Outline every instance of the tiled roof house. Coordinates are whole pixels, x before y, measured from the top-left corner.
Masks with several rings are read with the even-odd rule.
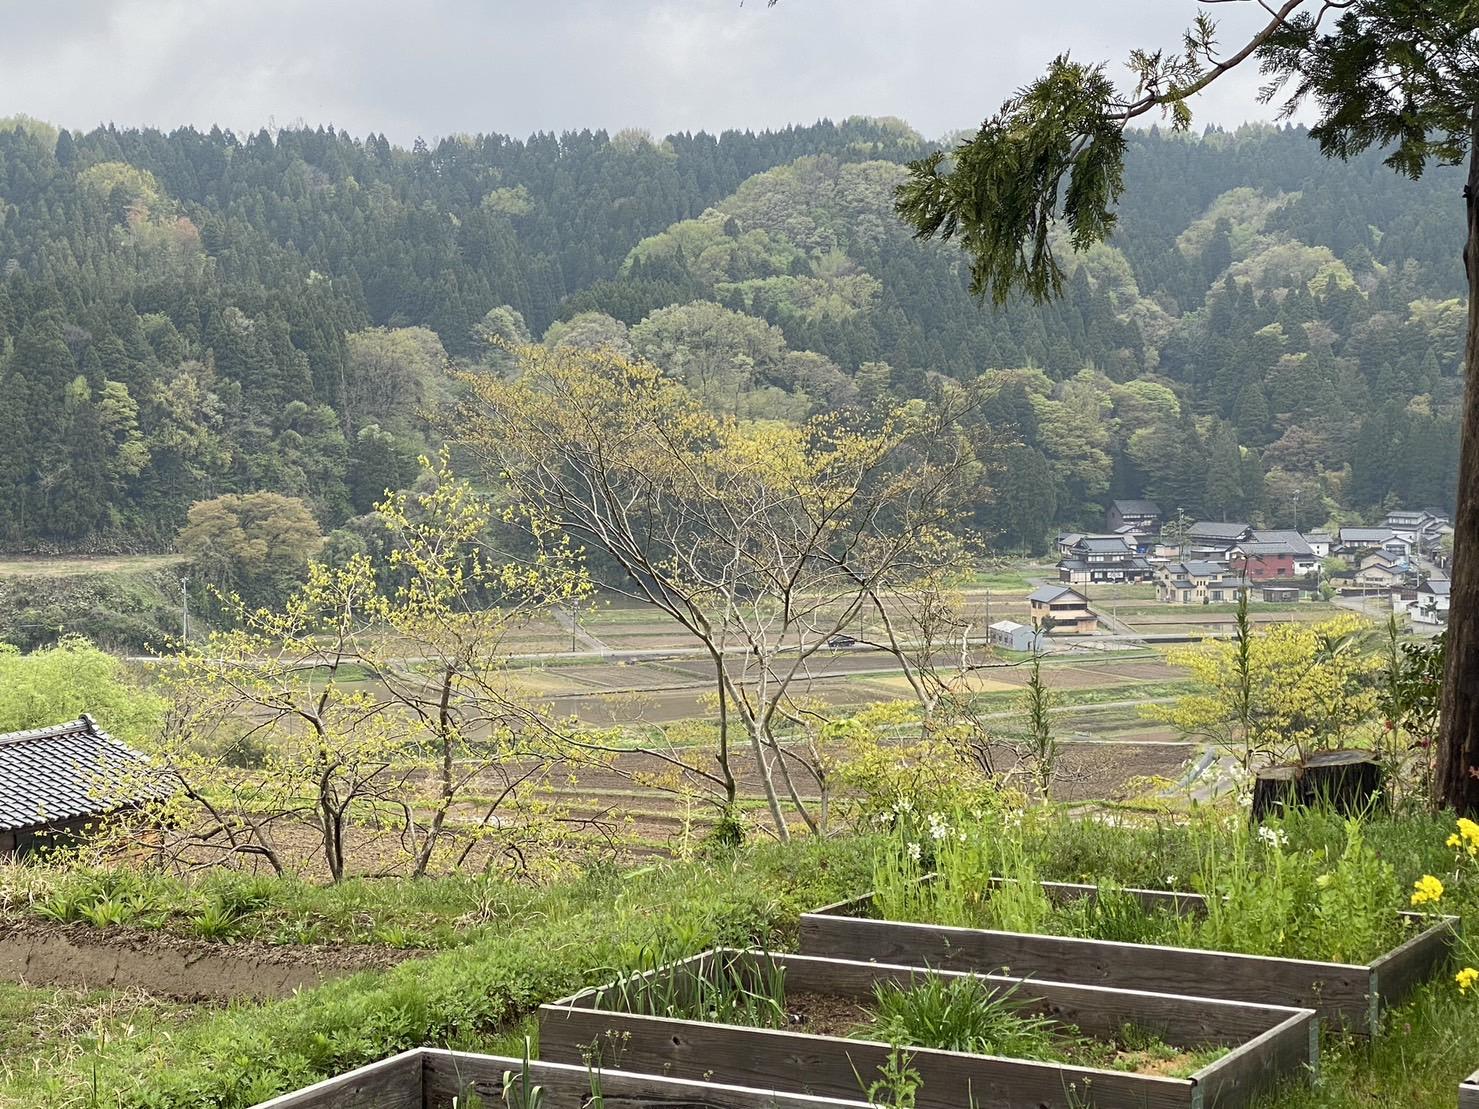
[[[0,735],[0,854],[25,854],[48,839],[76,834],[101,817],[133,809],[169,794],[162,777],[143,755],[100,729],[86,714],[80,719],[49,727]]]

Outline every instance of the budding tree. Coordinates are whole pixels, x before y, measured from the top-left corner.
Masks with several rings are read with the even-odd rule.
[[[829,416],[798,424],[716,414],[659,369],[605,352],[528,348],[519,353],[524,372],[514,381],[480,374],[465,377],[471,400],[450,429],[483,460],[489,474],[508,484],[530,533],[552,529],[601,554],[613,569],[601,584],[667,614],[692,635],[712,664],[718,732],[711,759],[689,768],[716,787],[728,806],[737,798],[735,748],[742,742],[759,775],[776,835],[786,838],[792,817],[814,831],[825,827],[834,775],[823,743],[824,717],[809,697],[810,681],[834,638],[848,631],[874,599],[906,581],[941,571],[940,559],[956,557],[958,546],[941,540],[956,524],[956,502],[974,460],[954,426],[958,409],[913,402],[860,427]]]

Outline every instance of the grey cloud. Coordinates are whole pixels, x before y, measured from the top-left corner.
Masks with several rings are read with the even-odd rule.
[[[642,127],[654,132],[772,126],[859,114],[900,116],[929,136],[973,125],[1064,48],[1085,59],[1120,61],[1134,45],[1173,45],[1195,6],[1176,0],[1010,0],[784,0],[773,9],[756,0],[478,0],[30,0],[7,6],[5,35],[0,41],[0,115],[23,112],[79,129],[103,122],[170,127],[185,123],[251,130],[272,123],[331,123],[357,134],[381,130],[397,142],[457,132]],[[1256,73],[1237,73],[1200,101],[1199,120],[1230,125],[1272,114],[1254,101]],[[1256,4],[1220,7],[1229,43],[1256,21]]]

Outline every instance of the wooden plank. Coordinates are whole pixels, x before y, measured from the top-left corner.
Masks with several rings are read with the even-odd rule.
[[[1238,1044],[1258,1036],[1287,1017],[1291,1009],[1258,1001],[1173,995],[1157,990],[1130,990],[1069,981],[991,974],[964,967],[944,968],[924,965],[718,949],[674,963],[667,972],[686,977],[703,971],[713,960],[742,960],[758,971],[783,967],[787,991],[829,994],[864,1002],[872,999],[878,982],[906,984],[927,976],[980,977],[1001,990],[1011,990],[1031,1010],[1078,1027],[1092,1036],[1113,1037],[1129,1022],[1179,1045]],[[553,1004],[587,1008],[620,1009],[609,985],[594,987]]]
[[[987,973],[1005,973],[1118,988],[1314,1009],[1326,1020],[1366,1029],[1371,974],[1367,968],[1341,964],[1254,956],[1205,950],[1099,940],[806,914],[802,917],[800,946],[803,953]]]
[[[1051,981],[978,975],[991,983],[1015,990],[1038,1011],[1097,1036],[1113,1036],[1131,1022],[1179,1046],[1227,1045],[1233,1052],[1186,1080],[908,1048],[910,1064],[935,1091],[922,1092],[919,1104],[958,1108],[973,1093],[980,1104],[1033,1106],[1082,1104],[1086,1096],[1147,1106],[1214,1104],[1201,1099],[1209,1082],[1219,1106],[1238,1106],[1282,1077],[1309,1073],[1318,1059],[1317,1017],[1312,1011],[1216,999],[1185,997]],[[540,1014],[541,1047],[545,1057],[568,1061],[598,1057],[608,1065],[692,1078],[710,1077],[740,1085],[764,1083],[793,1091],[856,1099],[890,1056],[888,1045],[775,1030],[735,1027],[590,1009],[598,990],[575,996],[573,1004],[542,1007]],[[926,976],[960,977],[967,973],[817,957],[720,950],[711,953],[712,960],[744,959],[759,969],[785,967],[786,989],[867,1000],[878,981],[911,982]],[[674,965],[672,972],[684,975],[704,965],[697,957]],[[1163,1082],[1182,1083],[1173,1092]]]
[[[1316,1009],[1324,1020],[1358,1034],[1376,1035],[1379,1030],[1379,1005],[1393,1006],[1445,964],[1457,939],[1458,918],[1441,918],[1370,965],[1343,964],[1154,945],[964,928],[819,914],[802,915],[799,944],[802,953],[988,973],[1045,976],[1067,981]],[[1425,919],[1406,912],[1404,919]]]
[[[1199,1071],[1196,1076],[1205,1107],[1246,1105],[1258,1096],[1291,1079],[1313,1079],[1318,1077],[1319,1057],[1319,1018],[1312,1012],[1305,1010],[1296,1013],[1278,1026],[1249,1041],[1239,1050],[1232,1052]]]
[[[1458,1109],[1479,1109],[1479,1071],[1475,1071],[1459,1085],[1458,1104]]]
[[[423,1109],[423,1051],[415,1049],[260,1103],[255,1109]]]
[[[1419,984],[1431,978],[1447,965],[1458,939],[1459,917],[1444,917],[1432,923],[1422,931],[1371,964],[1372,979],[1369,1018],[1373,1036],[1380,1031],[1381,1009],[1393,1007],[1409,995]],[[1420,923],[1425,919],[1414,914],[1403,915]]]
[[[857,1100],[888,1062],[892,1048],[882,1043],[544,1005],[539,1013],[541,1053],[552,1060],[572,1062],[586,1057],[595,1048],[611,1064],[625,1070]],[[1196,1104],[1196,1084],[1188,1079],[1174,1079],[924,1049],[907,1049],[908,1064],[923,1079],[917,1101],[918,1109],[960,1109],[973,1103],[993,1109],[1072,1109],[1087,1102],[1099,1105],[1133,1105],[1140,1109],[1189,1109]]]
[[[1173,910],[1180,915],[1201,915],[1205,913],[1205,897],[1195,893],[1132,887],[1125,887],[1119,891],[1135,898],[1148,908]],[[1100,887],[1088,884],[1044,881],[1039,885],[1054,903],[1061,904],[1084,898],[1097,898]],[[871,892],[860,896],[833,903],[814,910],[815,915],[867,917],[871,914],[875,895]],[[988,884],[995,887],[1016,883],[1015,879],[991,877]],[[916,880],[922,884],[934,880],[935,874],[927,874]]]
[[[773,1092],[768,1089],[750,1088],[611,1070],[593,1072],[606,1109],[867,1109],[865,1102]],[[454,1096],[462,1106],[471,1090],[494,1105],[503,1105],[504,1074],[522,1075],[522,1060],[429,1049],[424,1052],[425,1082],[424,1109],[451,1109]],[[593,1091],[593,1073],[586,1065],[536,1061],[529,1065],[530,1078],[545,1092],[541,1109],[585,1109]]]
[[[939,970],[802,955],[766,955],[742,953],[748,959],[784,966],[787,991],[824,993],[863,1000],[872,999],[876,982],[907,984],[936,973],[949,978],[975,976],[1003,990],[1011,990],[1028,1008],[1060,1022],[1076,1025],[1088,1035],[1108,1038],[1117,1035],[1125,1023],[1132,1023],[1179,1046],[1241,1044],[1280,1024],[1291,1015],[1290,1009],[1232,1000],[1175,996],[1159,991],[1125,990],[1072,982],[993,975],[977,975],[965,970]]]

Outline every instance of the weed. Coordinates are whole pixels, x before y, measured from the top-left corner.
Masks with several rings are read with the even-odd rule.
[[[893,982],[879,982],[875,987],[876,1021],[864,1035],[893,1044],[1047,1061],[1064,1060],[1066,1044],[1073,1039],[1064,1026],[1030,1012],[1016,994],[1016,986],[1002,990],[974,977],[948,978],[932,974],[917,984],[906,986]]]
[[[658,948],[645,948],[634,964],[594,995],[593,1007],[646,1015],[775,1029],[787,1025],[785,1002],[785,966],[763,954],[723,953],[673,965]]]

